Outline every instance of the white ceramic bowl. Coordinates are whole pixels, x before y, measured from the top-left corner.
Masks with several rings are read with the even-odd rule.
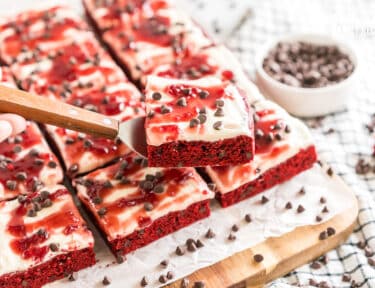
[[[256,81],[261,91],[284,108],[293,115],[303,117],[311,117],[320,116],[335,112],[345,110],[348,99],[353,92],[355,84],[356,75],[358,74],[358,58],[353,48],[346,43],[340,41],[329,36],[310,34],[299,34],[297,35],[291,35],[273,40],[269,42],[257,53],[255,61],[256,67]],[[268,54],[270,50],[276,46],[278,42],[296,42],[297,40],[314,44],[335,45],[344,53],[349,56],[354,65],[354,70],[350,76],[344,80],[338,83],[324,87],[314,88],[309,88],[295,87],[284,84],[274,79],[263,70],[263,60]]]

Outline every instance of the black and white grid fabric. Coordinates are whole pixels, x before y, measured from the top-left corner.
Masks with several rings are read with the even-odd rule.
[[[356,247],[359,242],[365,243],[370,249],[375,250],[375,175],[372,171],[366,175],[356,175],[355,168],[358,159],[363,158],[375,165],[375,160],[371,156],[375,139],[375,135],[371,135],[365,127],[375,110],[375,1],[353,0],[318,1],[298,0],[243,0],[233,1],[229,0],[215,1],[182,1],[197,20],[222,42],[231,48],[250,75],[254,75],[254,57],[264,42],[291,32],[323,32],[351,41],[359,55],[359,81],[347,111],[319,119],[306,120],[314,136],[320,157],[329,163],[334,169],[355,192],[358,198],[360,209],[356,227],[349,240],[336,249],[326,254],[328,262],[317,269],[313,269],[310,263],[295,270],[288,275],[269,284],[269,287],[308,287],[315,282],[320,283],[320,287],[375,287],[375,267],[370,265],[363,249]],[[250,15],[239,30],[234,28],[243,15]],[[355,283],[345,282],[341,279],[346,272]]]

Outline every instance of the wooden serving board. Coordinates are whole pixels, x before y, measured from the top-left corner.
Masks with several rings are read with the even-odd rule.
[[[351,207],[327,221],[318,225],[302,226],[288,233],[276,238],[270,238],[263,242],[251,248],[238,253],[215,264],[199,270],[188,276],[190,283],[203,280],[208,288],[214,287],[217,288],[227,287],[234,288],[257,287],[262,287],[268,282],[284,275],[296,268],[315,259],[343,243],[353,231],[356,221],[358,213],[358,205],[357,200],[353,192],[351,192],[353,197]],[[329,227],[335,227],[336,234],[324,240],[319,240],[319,234]],[[262,263],[255,263],[253,260],[253,254],[261,254],[265,257]],[[180,280],[166,287],[173,288],[180,288]]]

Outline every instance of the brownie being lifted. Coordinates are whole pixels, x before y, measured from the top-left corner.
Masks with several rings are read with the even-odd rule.
[[[255,195],[278,184],[285,182],[303,171],[309,169],[316,162],[317,157],[312,138],[306,126],[298,120],[288,115],[288,113],[276,104],[269,101],[264,100],[254,103],[255,114],[254,118],[255,134],[256,141],[254,158],[252,162],[241,165],[235,165],[224,167],[207,167],[206,172],[216,186],[217,194],[217,198],[223,207],[226,207],[240,201]]]
[[[212,165],[226,165],[244,163],[251,161],[254,150],[252,113],[243,94],[232,84],[212,77],[196,80],[180,80],[149,76],[145,90],[147,117],[145,125],[148,148],[149,166],[170,167],[194,167]]]
[[[162,237],[210,215],[209,203],[214,194],[196,171],[192,168],[147,168],[147,160],[137,157],[134,153],[130,153],[116,164],[94,172],[76,181],[79,198],[90,212],[104,235],[111,249],[116,256],[121,256],[146,245]]]

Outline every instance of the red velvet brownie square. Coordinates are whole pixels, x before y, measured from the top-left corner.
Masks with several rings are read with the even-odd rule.
[[[95,255],[93,250],[94,240],[92,235],[78,211],[69,192],[62,186],[54,186],[42,191],[19,197],[13,200],[0,202],[0,232],[1,236],[0,247],[0,287],[5,288],[25,287],[38,288],[48,283],[64,277],[69,274],[95,264]]]
[[[269,101],[263,100],[254,103],[255,115],[255,154],[252,162],[241,165],[235,165],[223,167],[207,167],[205,170],[208,175],[216,186],[217,193],[216,197],[224,208],[243,200],[290,179],[299,173],[310,168],[318,160],[312,138],[306,126],[301,122],[295,118],[291,117],[288,113],[276,104]]]
[[[34,192],[42,187],[56,184],[61,182],[63,178],[62,170],[56,158],[45,141],[38,127],[34,123],[28,122],[25,131],[0,143],[0,201],[6,199],[14,198],[18,195]]]
[[[232,52],[227,49],[224,45],[220,45],[201,49],[200,51],[195,54],[187,56],[169,64],[161,65],[155,68],[150,74],[161,77],[193,80],[210,76],[214,76],[223,81],[229,81],[235,84],[236,86],[244,91],[250,103],[256,100],[263,99],[256,86],[251,82]],[[145,83],[146,76],[142,78]]]
[[[232,84],[213,77],[208,77],[197,80],[181,80],[149,76],[145,90],[146,96],[146,106],[147,118],[145,124],[149,165],[159,167],[195,167],[211,165],[219,166],[249,162],[253,157],[254,148],[252,112],[248,105],[244,95]]]
[[[208,217],[210,213],[209,202],[214,197],[214,193],[208,189],[207,185],[193,168],[148,168],[146,160],[131,153],[124,157],[116,164],[94,172],[76,181],[78,196],[85,206],[91,213],[104,235],[111,249],[116,256],[126,254],[203,218]]]
[[[42,56],[53,52],[60,47],[72,42],[72,40],[79,42],[83,34],[77,34],[76,31],[81,30],[87,30],[87,25],[81,20],[79,16],[68,8],[56,6],[47,9],[28,11],[9,17],[0,17],[0,59],[5,63],[9,65],[15,62],[23,62],[33,59],[35,60]]]
[[[85,0],[84,2],[89,16],[101,32],[103,39],[115,56],[129,73],[134,80],[139,80],[142,76],[161,64],[170,63],[181,56],[194,53],[200,49],[211,45],[212,41],[206,37],[200,28],[183,12],[173,7],[166,1],[105,1]]]
[[[93,33],[86,31],[82,20],[75,20],[80,24],[72,28],[67,28],[63,25],[57,24],[60,29],[68,31],[60,36],[66,40],[55,39],[56,43],[51,39],[46,46],[44,37],[36,37],[32,43],[36,48],[40,44],[43,48],[38,56],[25,59],[18,58],[11,66],[12,71],[19,82],[22,88],[38,95],[52,98],[72,104],[76,106],[104,114],[120,120],[126,120],[130,118],[144,115],[144,106],[141,100],[141,94],[135,86],[127,80],[126,76],[97,41]],[[125,145],[116,141],[100,138],[95,138],[91,136],[52,126],[47,126],[47,130],[60,152],[65,163],[66,168],[71,176],[93,170],[115,159],[129,151]],[[26,39],[33,38],[36,30],[43,29],[61,21],[69,27],[70,21],[60,19],[65,14],[71,15],[70,11],[63,8],[53,8],[54,14],[50,9],[38,12],[41,16],[47,13],[49,17],[41,17],[37,19],[33,19],[34,12],[25,12],[21,14],[24,22],[30,17],[30,22],[39,29],[24,29],[23,32]],[[23,53],[31,52],[29,45],[22,49]],[[13,35],[13,38],[22,37],[19,35]],[[7,40],[3,44],[7,47]]]

